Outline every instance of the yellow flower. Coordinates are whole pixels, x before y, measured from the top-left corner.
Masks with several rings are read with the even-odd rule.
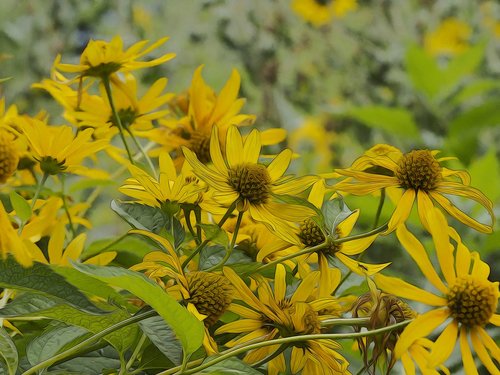
[[[17,262],[26,267],[33,265],[33,255],[32,251],[35,246],[30,241],[22,239],[14,228],[4,207],[2,202],[0,202],[0,254],[4,260],[9,254],[14,256]]]
[[[165,152],[159,156],[159,179],[155,179],[141,169],[133,165],[129,165],[129,170],[133,177],[128,179],[124,183],[119,189],[122,193],[137,199],[140,202],[153,207],[159,207],[168,211],[178,212],[178,204],[187,203],[197,203],[200,198],[200,194],[205,190],[205,184],[199,181],[186,166],[178,176],[174,164],[169,154]]]
[[[10,133],[5,130],[0,129],[0,184],[6,182],[8,178],[12,176],[16,170],[18,165],[19,159],[19,154],[17,149],[14,144],[14,136]]]
[[[153,83],[141,99],[137,98],[137,83],[135,78],[131,75],[127,74],[124,81],[117,79],[113,79],[112,84],[118,89],[113,91],[113,102],[123,127],[125,131],[130,132],[138,130],[148,130],[153,128],[152,121],[163,117],[170,113],[168,109],[160,110],[159,108],[167,103],[170,99],[171,95],[161,93],[165,89],[168,79],[162,78]],[[101,85],[101,100],[82,100],[77,111],[71,114],[78,122],[79,126],[96,128],[97,129],[107,129],[114,126],[114,133],[118,133],[118,127],[106,93]]]
[[[87,129],[80,132],[75,136],[71,127],[65,125],[57,126],[50,126],[40,120],[33,118],[27,118],[21,125],[23,134],[27,139],[33,158],[39,162],[41,170],[48,175],[54,175],[62,173],[72,173],[86,176],[94,178],[107,178],[107,172],[95,170],[82,165],[82,161],[86,158],[105,148],[108,143],[106,140],[91,141],[93,129]]]
[[[356,10],[357,6],[357,0],[293,0],[292,5],[293,11],[316,27],[329,23],[333,18],[342,18],[350,11]]]
[[[469,186],[470,178],[466,171],[454,170],[443,167],[440,162],[451,158],[435,158],[438,151],[420,150],[414,150],[405,154],[394,147],[386,145],[376,145],[352,164],[351,168],[335,170],[347,178],[333,186],[337,191],[360,195],[370,194],[385,188],[395,188],[402,189],[403,193],[389,222],[389,232],[406,221],[416,199],[421,222],[428,229],[428,215],[435,202],[459,221],[483,233],[492,233],[492,225],[486,225],[476,221],[454,206],[445,195],[452,195],[469,198],[479,203],[485,207],[494,222],[494,215],[491,201],[478,190]]]
[[[445,362],[452,352],[458,340],[460,346],[465,373],[469,375],[478,373],[472,355],[469,340],[482,363],[491,373],[500,373],[497,367],[492,361],[491,357],[500,363],[500,352],[498,346],[485,330],[487,324],[500,325],[500,315],[495,313],[500,295],[498,282],[492,282],[488,280],[490,269],[488,265],[480,259],[478,253],[469,251],[462,242],[456,231],[448,227],[443,214],[436,208],[429,208],[429,225],[436,251],[436,255],[443,278],[439,276],[421,243],[403,226],[398,227],[397,234],[401,242],[428,281],[437,292],[432,292],[415,286],[395,277],[389,277],[379,274],[375,275],[375,281],[382,290],[435,308],[419,316],[405,328],[395,347],[395,357],[401,357],[416,340],[428,336],[438,328],[442,331],[437,338],[429,356],[428,365],[433,368]],[[450,235],[456,244],[452,246],[449,239]]]
[[[213,165],[209,167],[201,163],[194,152],[187,148],[183,148],[184,155],[196,174],[214,190],[213,200],[222,206],[229,207],[236,202],[238,211],[249,211],[250,216],[255,220],[266,224],[282,238],[294,242],[295,238],[291,232],[289,222],[298,221],[312,214],[312,210],[303,206],[279,202],[279,195],[300,193],[314,183],[317,178],[313,176],[305,176],[301,178],[293,178],[289,176],[283,176],[290,163],[292,156],[292,151],[288,149],[283,150],[268,166],[258,163],[261,149],[260,133],[255,129],[251,132],[244,142],[237,127],[233,126],[229,128],[227,137],[226,150],[226,160],[223,158],[218,135],[218,128],[214,126],[210,140],[210,153]]]
[[[428,364],[430,356],[430,352],[434,343],[428,339],[420,338],[413,343],[409,348],[407,352],[403,353],[401,357],[401,362],[407,375],[416,375],[416,368],[415,364],[417,365],[423,375],[440,375],[443,373],[450,375],[450,371],[445,366],[441,365],[439,367],[439,371],[433,368],[429,368]]]
[[[138,60],[166,42],[168,37],[162,38],[145,49],[149,41],[145,40],[136,43],[124,51],[123,48],[123,42],[120,36],[116,36],[109,42],[98,40],[90,40],[87,46],[82,53],[79,64],[66,64],[60,63],[61,56],[58,55],[54,64],[54,68],[62,72],[77,73],[83,77],[105,77],[117,72],[128,72],[134,70],[155,66],[163,63],[176,56],[172,53],[168,53],[158,58],[147,61],[138,61]]]
[[[316,288],[319,278],[319,272],[313,272],[304,278],[291,296],[287,295],[286,272],[283,265],[277,264],[274,282],[274,291],[269,282],[262,278],[258,279],[258,297],[252,292],[235,272],[228,267],[224,267],[224,274],[231,282],[237,291],[239,303],[234,301],[228,309],[239,315],[240,319],[226,324],[216,330],[216,334],[227,333],[239,333],[240,335],[225,345],[231,347],[255,340],[265,341],[281,337],[321,333],[321,321],[333,317],[322,312],[326,310],[339,310],[339,304],[333,297],[316,299],[312,294]],[[347,369],[348,363],[337,351],[341,346],[330,340],[316,340],[303,342],[292,347],[290,365],[293,374],[311,375],[324,373],[329,374],[350,374]],[[279,349],[279,345],[272,345],[250,351],[243,359],[247,362],[253,364],[274,353]],[[268,362],[268,374],[275,374],[286,372],[285,358],[283,352]]]
[[[468,42],[472,31],[470,26],[466,23],[455,18],[450,18],[443,20],[436,30],[433,31],[426,34],[424,38],[424,47],[427,51],[429,53],[433,55],[456,55],[466,50],[469,46]]]

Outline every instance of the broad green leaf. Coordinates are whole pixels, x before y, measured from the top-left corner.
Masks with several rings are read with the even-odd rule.
[[[88,331],[82,328],[72,326],[63,324],[60,324],[55,327],[51,326],[40,335],[34,339],[27,345],[26,352],[29,361],[33,366],[43,361],[52,357],[61,351],[67,344],[84,335],[88,335]]]
[[[113,374],[117,374],[116,369],[120,369],[120,360],[116,358],[112,358],[95,356],[88,356],[75,358],[63,363],[51,367],[51,371],[45,374],[54,375],[68,375],[72,374],[79,375],[92,375]]]
[[[217,244],[224,246],[225,248],[229,247],[229,239],[227,234],[226,231],[222,230],[218,225],[212,224],[201,224],[197,224],[202,228],[205,233],[206,239],[211,241]]]
[[[169,242],[174,244],[174,248],[177,249],[181,246],[184,241],[186,233],[184,228],[181,223],[178,219],[174,217],[169,217],[171,218],[167,218],[167,223],[165,224],[167,229],[165,233]]]
[[[443,79],[446,84],[445,86],[440,89],[452,88],[458,84],[462,79],[476,70],[483,59],[486,45],[484,42],[475,45],[464,52],[458,55],[451,60],[443,73]]]
[[[0,328],[0,359],[6,364],[9,375],[15,375],[18,367],[18,353],[15,345],[11,338],[6,331],[2,328]]]
[[[494,90],[500,89],[500,80],[488,79],[483,79],[475,81],[469,83],[453,97],[453,102],[456,104],[461,104],[477,96],[486,94]]]
[[[74,286],[66,281],[62,276],[56,273],[47,265],[35,262],[31,268],[24,268],[10,257],[4,260],[0,260],[0,287],[30,291],[35,291],[47,295],[55,297],[81,310],[94,314],[101,314],[107,312],[98,308],[87,299],[87,297]]]
[[[325,222],[326,227],[331,234],[335,234],[335,229],[339,223],[343,221],[353,214],[353,210],[352,212],[345,203],[342,197],[331,200],[328,200],[324,202],[322,206],[322,210]]]
[[[159,316],[156,316],[140,321],[139,325],[141,329],[158,349],[175,365],[180,365],[182,361],[182,348],[178,340],[170,327],[165,322],[163,318]]]
[[[111,209],[130,225],[134,228],[150,231],[154,233],[159,233],[165,226],[167,222],[167,219],[161,209],[136,203],[127,203],[116,200],[112,200],[111,205]]]
[[[118,259],[118,263],[127,267],[141,262],[146,254],[154,250],[153,245],[149,246],[147,242],[141,237],[133,235],[128,235],[127,237],[109,247],[107,250],[112,251],[116,251],[118,254],[116,259]],[[91,243],[83,252],[81,258],[83,259],[87,259],[100,253],[102,248],[103,249],[109,245],[116,241],[116,237],[111,239],[102,239]],[[129,263],[123,263],[124,259],[131,262]]]
[[[144,349],[142,354],[140,358],[140,362],[139,366],[144,369],[163,369],[170,368],[175,366],[154,344],[150,343]]]
[[[436,61],[433,57],[429,55],[421,48],[417,46],[411,46],[407,51],[405,58],[405,62],[407,71],[414,88],[424,93],[429,98],[433,98],[440,91],[442,83],[442,71],[440,70]]]
[[[29,203],[20,195],[14,191],[10,191],[10,199],[12,206],[16,212],[16,215],[20,218],[22,222],[25,222],[31,217],[32,213],[31,207]]]
[[[141,274],[130,270],[116,267],[104,267],[81,264],[74,264],[77,269],[110,284],[127,290],[143,300],[158,312],[158,313],[171,327],[181,342],[183,348],[186,355],[190,354],[197,350],[202,344],[204,333],[204,324],[189,312],[159,286]]]
[[[128,313],[123,310],[114,310],[105,315],[94,315],[86,313],[65,304],[60,304],[54,300],[44,296],[31,293],[25,293],[16,298],[2,309],[0,309],[0,316],[12,320],[26,320],[46,318],[57,320],[67,324],[81,327],[93,333],[98,333],[106,328],[130,317]],[[138,329],[137,325],[130,325],[103,337],[120,352],[124,351],[132,345],[138,333]]]
[[[234,357],[231,357],[205,369],[198,372],[197,374],[224,375],[263,375],[259,371],[253,368],[239,359]],[[214,356],[208,358],[203,362],[208,362],[212,359],[217,358]]]
[[[370,127],[382,130],[392,134],[409,137],[416,138],[420,137],[418,129],[410,112],[403,108],[397,108],[378,106],[367,106],[363,107],[356,107],[348,110],[347,115],[357,120]]]
[[[126,305],[126,298],[104,282],[90,276],[82,273],[70,267],[51,266],[54,271],[64,277],[69,282],[79,288],[83,292],[91,295],[100,297],[108,301],[112,301],[122,306]]]

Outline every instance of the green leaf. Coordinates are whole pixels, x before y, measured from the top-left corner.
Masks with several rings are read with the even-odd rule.
[[[88,334],[88,331],[82,328],[61,324],[60,324],[55,327],[51,326],[40,335],[34,339],[27,345],[26,352],[29,361],[33,366],[43,361],[52,357],[61,351],[65,346],[81,336]]]
[[[78,191],[92,188],[92,189],[98,186],[117,186],[118,184],[117,182],[111,179],[82,179],[72,184],[69,190],[71,193],[78,192]]]
[[[429,55],[421,48],[415,45],[408,48],[405,58],[405,62],[407,71],[414,88],[424,93],[428,98],[432,98],[437,95],[441,88],[442,84],[442,71],[440,70],[436,61],[433,57]]]
[[[125,310],[114,310],[105,315],[94,315],[86,313],[65,304],[60,304],[54,300],[44,296],[31,293],[24,293],[5,306],[0,312],[0,316],[12,320],[25,320],[46,318],[60,321],[67,324],[81,327],[93,333],[98,333],[107,328],[117,323],[130,317],[130,316]],[[137,325],[129,325],[104,337],[108,342],[120,352],[123,352],[133,344],[138,333],[138,329]]]
[[[229,239],[227,233],[216,224],[202,224],[198,224],[203,230],[206,236],[206,239],[223,246],[226,248],[229,247]]]
[[[29,203],[20,195],[16,192],[15,191],[11,191],[9,195],[12,206],[16,212],[16,215],[20,218],[22,222],[25,222],[31,217],[32,213],[31,207]]]
[[[209,246],[204,248],[200,253],[199,264],[200,270],[205,270],[218,264],[226,254],[227,251],[226,248],[219,245],[214,246]],[[244,264],[252,262],[251,258],[239,248],[235,248],[226,263],[228,265],[239,263]]]
[[[325,222],[325,225],[330,234],[335,234],[335,229],[339,223],[343,221],[353,214],[353,210],[352,212],[345,203],[342,197],[341,197],[325,201],[322,206],[322,210]]]
[[[0,260],[0,287],[30,291],[35,291],[46,295],[55,297],[81,310],[94,314],[108,313],[98,308],[87,299],[87,297],[74,286],[66,281],[62,276],[56,273],[47,265],[35,262],[31,268],[24,268],[10,257],[4,260]]]
[[[115,267],[103,267],[91,265],[79,264],[73,265],[82,272],[89,274],[101,280],[110,284],[127,290],[134,294],[155,309],[159,314],[171,327],[181,342],[185,355],[191,354],[201,347],[204,335],[204,324],[189,312],[159,286],[140,273],[126,269]]]
[[[171,328],[167,325],[162,317],[158,316],[155,316],[141,321],[140,320],[139,325],[141,329],[158,349],[175,365],[180,365],[182,361],[182,347]]]
[[[231,357],[205,369],[198,372],[197,374],[223,375],[263,375],[259,371],[253,368],[239,359],[234,357]],[[217,358],[214,356],[208,358],[203,362],[208,362],[212,359]]]
[[[108,250],[117,252],[118,263],[126,267],[131,266],[140,262],[141,262],[145,255],[153,250],[153,247],[141,237],[133,235],[128,235],[127,237],[111,246]],[[102,249],[115,242],[116,238],[110,239],[102,239],[91,243],[82,253],[81,258],[85,260],[100,253]],[[124,259],[131,263],[122,263],[123,258]]]
[[[128,203],[112,200],[111,205],[111,209],[130,225],[136,229],[146,230],[157,234],[164,228],[167,223],[167,219],[161,209],[136,203]]]
[[[398,135],[415,138],[419,138],[420,137],[418,129],[410,112],[403,108],[397,108],[378,106],[366,106],[364,107],[356,107],[348,110],[347,115],[357,120],[370,127],[382,130],[390,134]]]
[[[53,375],[83,374],[88,375],[117,374],[116,369],[119,369],[121,365],[119,359],[113,358],[94,356],[87,356],[76,358],[52,367],[52,370],[46,374]]]
[[[6,364],[9,375],[15,375],[18,367],[18,353],[15,345],[11,338],[8,334],[4,329],[0,327],[0,359]]]
[[[57,273],[61,275],[69,282],[79,288],[83,292],[91,295],[100,297],[108,301],[112,301],[117,304],[123,306],[127,304],[126,298],[104,282],[90,276],[82,273],[77,270],[70,267],[52,266],[50,267]]]
[[[472,73],[476,70],[483,59],[486,45],[486,43],[482,42],[470,48],[464,52],[458,55],[450,61],[447,67],[444,71],[443,80],[446,84],[441,89],[452,88],[460,83],[463,79],[463,78]]]
[[[500,196],[500,164],[494,148],[491,148],[485,155],[480,158],[473,161],[468,169],[468,171],[471,176],[471,185],[481,190],[491,201],[496,202]]]
[[[500,89],[500,80],[488,79],[483,79],[468,83],[465,87],[456,94],[453,99],[453,102],[457,104],[461,104],[477,96],[485,94],[496,89]]]

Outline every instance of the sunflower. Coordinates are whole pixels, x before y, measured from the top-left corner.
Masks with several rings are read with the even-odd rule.
[[[465,373],[469,375],[478,374],[471,351],[469,339],[480,360],[490,373],[499,374],[499,368],[493,363],[492,358],[500,363],[500,352],[498,346],[488,334],[485,328],[487,324],[500,325],[500,315],[495,313],[500,295],[498,288],[499,283],[489,281],[490,267],[481,260],[478,253],[469,251],[464,245],[456,232],[447,225],[444,215],[436,208],[431,208],[428,217],[438,262],[444,279],[440,278],[421,243],[403,226],[398,227],[397,232],[399,239],[431,285],[436,289],[436,293],[425,290],[397,278],[377,274],[374,279],[379,288],[393,294],[431,306],[435,308],[419,316],[405,328],[395,347],[395,357],[401,357],[414,342],[429,335],[437,329],[441,331],[429,355],[428,366],[433,368],[444,363],[451,354],[457,341],[459,342]],[[450,242],[450,237],[455,241],[455,247]]]
[[[293,0],[292,5],[291,5],[294,12],[313,25],[317,27],[329,23],[332,19],[344,17],[349,11],[354,11],[357,7],[357,0]]]
[[[452,170],[442,166],[441,162],[451,158],[435,158],[439,151],[415,150],[405,154],[394,147],[386,145],[376,145],[353,163],[352,168],[335,170],[341,175],[348,177],[333,186],[337,191],[360,195],[370,194],[385,188],[397,188],[404,191],[389,222],[388,231],[392,231],[407,220],[415,201],[417,201],[418,211],[422,224],[428,229],[428,215],[435,203],[440,206],[452,216],[461,222],[483,233],[491,233],[494,220],[492,202],[477,189],[470,186],[470,178],[466,171]],[[492,220],[492,225],[485,225],[473,219],[452,204],[445,195],[453,195],[469,198],[481,204],[488,212]]]
[[[187,161],[192,166],[194,173],[207,183],[214,192],[212,197],[220,206],[229,207],[237,203],[237,209],[242,212],[247,210],[252,218],[267,225],[279,236],[284,239],[292,242],[297,241],[290,230],[290,222],[298,221],[313,214],[312,210],[302,205],[279,202],[279,195],[296,194],[302,192],[310,186],[318,179],[314,176],[305,176],[301,178],[294,178],[290,176],[283,176],[290,163],[293,154],[291,150],[285,148],[268,166],[258,163],[261,147],[260,132],[254,129],[244,142],[237,127],[232,125],[228,130],[226,146],[226,161],[223,157],[219,141],[219,132],[217,126],[214,126],[210,140],[210,153],[213,165],[208,167],[200,161],[194,152],[183,146],[183,151]]]
[[[178,205],[184,203],[196,203],[201,199],[201,194],[205,189],[205,184],[198,180],[186,166],[178,176],[175,167],[169,154],[165,152],[159,156],[159,179],[154,178],[141,169],[133,165],[129,165],[129,170],[133,178],[127,179],[124,184],[118,189],[123,193],[136,199],[141,203],[154,207],[159,207],[171,212],[177,212],[179,208]]]
[[[98,170],[90,169],[82,165],[82,161],[86,158],[107,147],[108,143],[106,140],[91,141],[93,129],[87,129],[80,132],[75,136],[71,127],[65,125],[57,126],[49,126],[44,122],[35,118],[26,118],[21,125],[22,133],[27,139],[33,158],[39,163],[42,171],[48,175],[54,175],[62,173],[72,173],[94,178],[99,178],[103,179],[108,177],[106,172]]]
[[[172,101],[172,106],[185,115],[180,118],[168,118],[159,121],[160,127],[144,133],[144,136],[159,144],[161,148],[170,152],[175,150],[180,151],[180,147],[186,147],[193,151],[201,162],[206,163],[210,162],[210,137],[214,124],[219,128],[219,140],[224,144],[228,128],[232,125],[241,126],[253,125],[256,116],[240,113],[245,102],[245,98],[238,98],[241,79],[237,70],[233,70],[229,79],[218,94],[203,80],[202,73],[203,66],[199,66],[194,73],[191,85],[187,94],[181,94]],[[282,129],[268,129],[261,134],[263,144],[275,144],[283,141],[287,133]],[[176,159],[179,164],[183,161],[183,154],[177,151]],[[153,155],[160,150],[152,150]]]
[[[166,37],[162,38],[145,49],[149,41],[145,40],[136,43],[124,51],[123,48],[123,42],[120,36],[116,36],[109,42],[98,40],[90,40],[88,44],[82,53],[79,64],[64,64],[60,62],[62,56],[58,55],[54,63],[54,70],[62,72],[75,73],[82,77],[106,77],[118,72],[122,73],[153,66],[159,65],[175,57],[175,53],[168,53],[158,58],[147,61],[140,61],[138,60],[163,44],[169,39]]]
[[[231,347],[255,340],[268,341],[276,338],[317,333],[321,332],[321,322],[336,315],[324,314],[324,311],[336,311],[340,316],[341,308],[337,300],[333,297],[314,299],[314,292],[317,288],[319,277],[319,272],[311,272],[305,277],[292,295],[287,295],[286,271],[283,265],[277,264],[274,282],[274,291],[268,281],[263,278],[257,280],[258,284],[257,289],[258,297],[252,292],[235,272],[228,267],[224,267],[224,275],[230,280],[237,292],[237,300],[230,305],[229,310],[239,315],[240,319],[226,324],[216,330],[216,334],[227,333],[237,333],[241,335],[225,344]],[[315,340],[293,345],[291,349],[290,368],[293,374],[301,373],[305,375],[322,373],[333,374],[349,374],[347,369],[348,363],[337,351],[341,346],[332,340]],[[243,359],[248,363],[254,364],[271,355],[281,349],[275,344],[250,351]],[[268,361],[268,374],[286,373],[285,355],[281,353]]]

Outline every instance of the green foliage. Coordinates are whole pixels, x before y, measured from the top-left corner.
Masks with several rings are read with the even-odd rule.
[[[116,200],[112,200],[111,205],[111,209],[116,213],[133,228],[136,229],[148,230],[154,233],[158,233],[165,227],[167,220],[163,212],[159,209],[145,205],[136,203],[130,203],[120,202]]]
[[[16,216],[17,216],[21,219],[21,223],[26,221],[31,217],[32,213],[32,212],[31,208],[29,204],[24,198],[14,191],[11,191],[10,195],[10,199],[12,207],[13,207],[16,212]]]
[[[15,375],[18,365],[18,354],[17,349],[14,343],[4,328],[0,328],[0,359],[4,362],[7,367],[8,375]]]
[[[167,325],[162,317],[158,316],[153,316],[138,323],[141,329],[158,349],[170,360],[173,365],[180,365],[182,361],[182,348],[171,327]]]

